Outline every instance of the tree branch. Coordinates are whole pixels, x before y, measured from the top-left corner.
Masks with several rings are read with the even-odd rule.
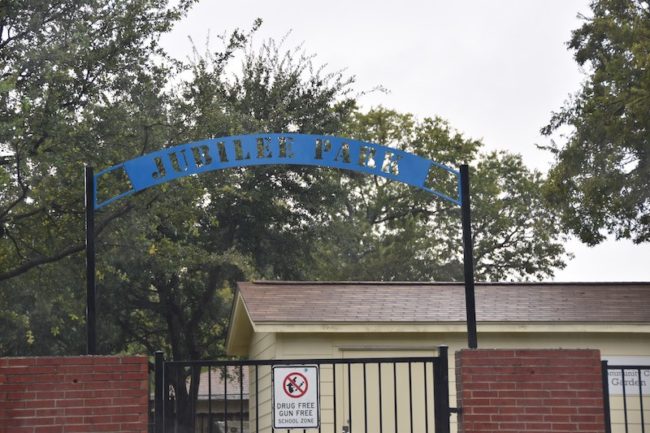
[[[70,246],[53,255],[35,258],[23,263],[11,270],[0,273],[0,281],[6,280],[22,274],[36,267],[46,264],[55,262],[84,250],[85,248],[85,243],[78,243]],[[112,221],[122,216],[130,211],[133,207],[132,205],[128,205],[123,208],[115,212],[106,218],[102,223],[98,225],[95,231],[95,236],[98,236],[108,225]]]
[[[20,166],[20,159],[19,154],[17,151],[15,155],[16,169],[16,180],[21,190],[20,195],[5,209],[0,213],[0,221],[2,221],[11,210],[25,199],[30,188],[23,182]]]

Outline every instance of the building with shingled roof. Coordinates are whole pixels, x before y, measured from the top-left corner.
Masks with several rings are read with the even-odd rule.
[[[444,343],[452,350],[466,347],[464,287],[462,283],[273,282],[239,283],[234,303],[226,347],[228,354],[256,358],[326,355],[337,357],[350,350],[379,351],[388,348],[398,351],[414,351],[432,350]],[[599,348],[605,356],[650,356],[650,283],[624,283],[476,283],[476,300],[479,347],[584,347]],[[317,352],[313,352],[314,341],[320,341]],[[300,344],[305,338],[309,344]]]
[[[226,346],[227,354],[255,359],[330,359],[374,357],[436,356],[440,345],[448,345],[450,355],[467,346],[464,283],[342,282],[299,282],[259,281],[239,284],[234,300]],[[555,283],[526,282],[522,283],[476,283],[476,307],[479,348],[572,348],[599,349],[603,358],[618,364],[650,364],[650,282],[585,283]],[[262,377],[257,386],[269,392],[259,394],[260,402],[270,400],[270,378],[267,385]],[[449,374],[451,402],[456,400],[452,357]],[[616,424],[617,413],[614,409],[612,422]],[[345,405],[344,396],[337,404]]]

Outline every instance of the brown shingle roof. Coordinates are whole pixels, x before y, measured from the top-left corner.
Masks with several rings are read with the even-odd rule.
[[[206,371],[202,372],[200,378],[198,396],[202,399],[207,399],[210,394],[214,400],[223,400],[226,395],[229,400],[235,399],[239,400],[241,395],[246,400],[249,396],[249,372],[247,366],[243,366],[240,373],[239,367],[233,366],[228,366],[227,371],[222,367],[211,367],[210,372]],[[227,384],[225,383],[227,373]]]
[[[292,282],[255,282],[239,284],[240,293],[252,320],[259,322],[465,322],[464,287],[462,283],[375,283],[353,282],[328,283]],[[489,322],[650,322],[650,283],[477,283],[476,290],[477,321]]]

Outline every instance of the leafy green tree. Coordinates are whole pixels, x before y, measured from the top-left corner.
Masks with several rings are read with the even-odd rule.
[[[0,151],[3,155],[0,164],[0,256],[2,260],[0,279],[11,278],[42,264],[54,262],[83,249],[80,213],[83,205],[79,200],[82,186],[78,179],[84,163],[107,162],[124,143],[112,140],[122,137],[121,129],[140,136],[146,135],[148,126],[142,123],[132,130],[119,123],[131,114],[122,104],[130,102],[133,109],[138,103],[135,88],[143,81],[157,81],[164,72],[154,66],[155,57],[161,55],[157,42],[159,35],[168,30],[194,1],[184,0],[169,8],[166,0],[142,1],[110,1],[70,0],[54,2],[40,0],[4,1],[0,9]],[[139,151],[146,150],[147,142],[144,138]],[[136,136],[126,142],[135,144]],[[71,232],[79,235],[71,240]]]
[[[160,98],[167,71],[161,65],[162,54],[157,45],[158,36],[171,28],[193,2],[182,0],[169,7],[166,1],[114,1],[66,0],[62,1],[25,0],[4,2],[0,7],[0,298],[4,333],[0,338],[0,347],[5,354],[62,354],[83,352],[83,263],[78,252],[83,251],[83,164],[101,165],[122,160],[124,156],[148,151],[165,139],[161,132]],[[102,232],[111,221],[128,211],[132,205],[115,207],[98,222],[98,233]]]
[[[476,276],[479,281],[538,280],[552,276],[554,271],[565,266],[564,238],[558,227],[558,217],[546,207],[540,191],[543,183],[542,175],[525,167],[520,157],[503,152],[480,154],[481,142],[465,138],[441,118],[426,118],[420,121],[412,116],[378,107],[366,113],[356,112],[346,127],[345,134],[352,137],[393,146],[456,168],[463,162],[472,166],[472,218]],[[463,277],[463,266],[460,210],[458,206],[424,192],[393,182],[357,175],[352,175],[341,180],[348,192],[344,199],[345,207],[330,216],[336,230],[331,230],[316,251],[320,259],[317,277],[321,279],[460,281]],[[451,196],[455,196],[456,179],[452,175],[436,179],[435,188]]]
[[[562,223],[585,243],[594,245],[602,241],[608,234],[642,243],[650,240],[650,10],[647,0],[594,0],[591,4],[593,16],[585,19],[584,24],[573,32],[569,45],[578,64],[586,69],[587,77],[581,88],[551,120],[542,132],[548,135],[565,125],[571,128],[565,145],[550,147],[557,160],[550,173],[546,191],[547,199],[562,211]]]

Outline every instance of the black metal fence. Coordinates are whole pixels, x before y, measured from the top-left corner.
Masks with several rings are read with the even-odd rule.
[[[437,357],[366,358],[342,359],[211,361],[165,361],[161,352],[156,353],[155,372],[154,420],[154,433],[258,433],[290,430],[273,428],[272,387],[272,368],[284,365],[318,366],[319,372],[319,423],[317,428],[298,429],[306,433],[450,433],[450,414],[456,410],[449,407],[449,393],[447,347],[442,346]]]
[[[607,360],[602,362],[606,433],[650,433],[650,365],[608,365]]]

